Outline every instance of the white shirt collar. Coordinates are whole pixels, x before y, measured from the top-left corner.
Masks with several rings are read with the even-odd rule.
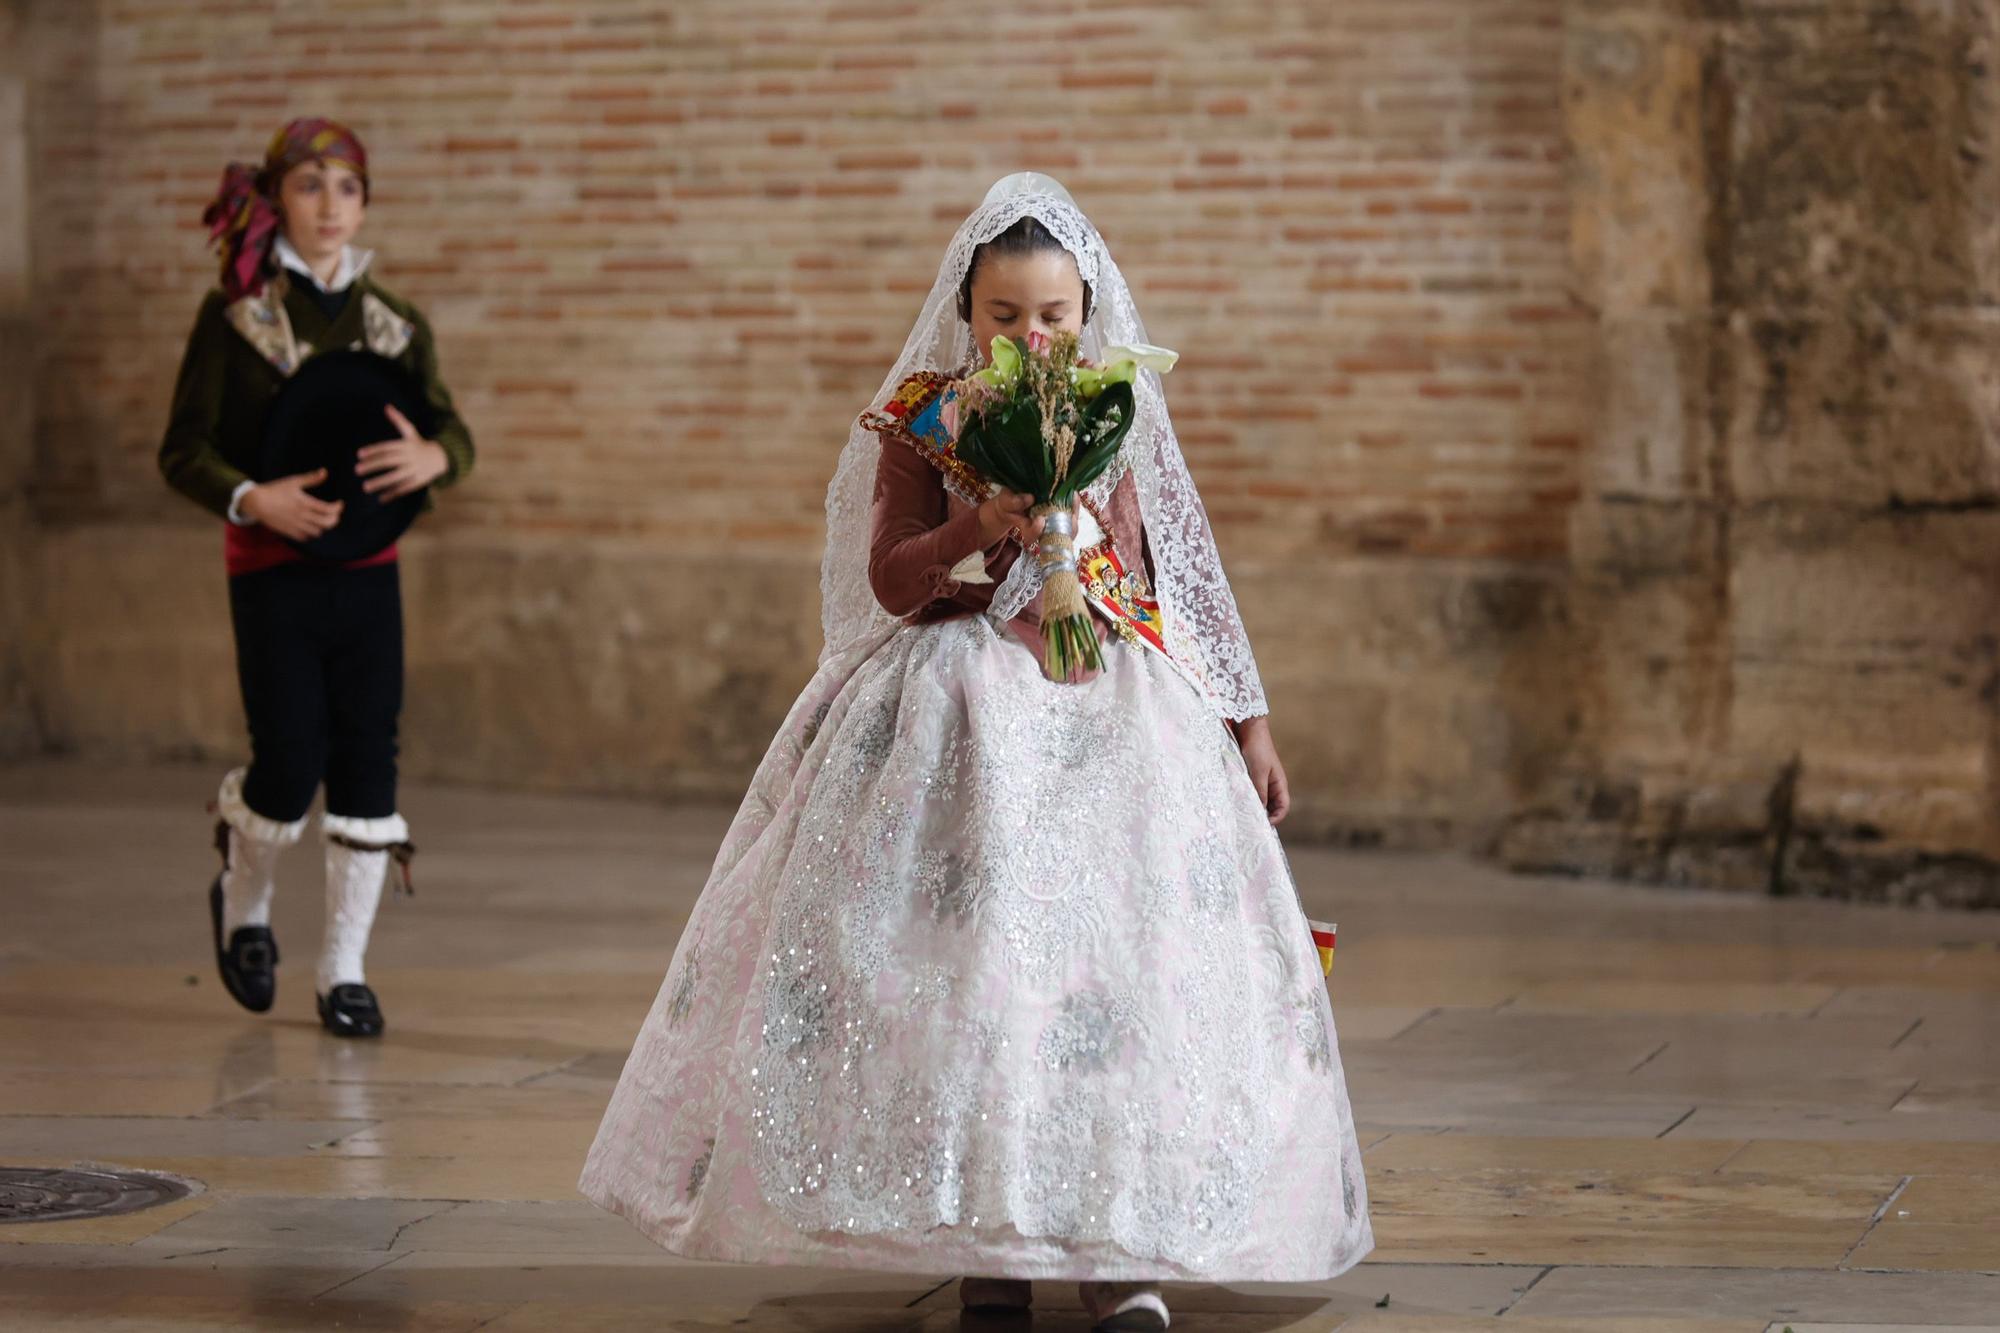
[[[275,243],[275,254],[282,267],[305,276],[321,291],[331,294],[343,291],[365,272],[372,262],[375,252],[356,248],[350,245],[344,247],[331,284],[322,283],[288,240],[281,234]]]

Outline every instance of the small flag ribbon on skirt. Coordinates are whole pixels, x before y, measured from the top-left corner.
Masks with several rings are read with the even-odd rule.
[[[1315,921],[1308,919],[1308,924],[1322,966],[1323,974],[1329,975],[1335,953],[1336,925],[1330,922]]]

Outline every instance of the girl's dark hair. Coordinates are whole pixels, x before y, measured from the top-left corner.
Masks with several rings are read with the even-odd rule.
[[[1034,216],[1024,216],[1018,221],[975,249],[958,295],[958,307],[960,318],[969,324],[971,315],[971,296],[974,279],[982,260],[991,255],[997,257],[1013,257],[1051,251],[1068,255],[1067,248]],[[1083,318],[1088,321],[1092,308],[1092,292],[1088,282],[1083,282]]]

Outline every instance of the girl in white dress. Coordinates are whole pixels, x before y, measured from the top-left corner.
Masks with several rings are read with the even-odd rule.
[[[1036,535],[1023,497],[991,490],[956,462],[934,411],[943,384],[972,365],[992,332],[1079,331],[1085,358],[1146,340],[1131,296],[1101,237],[1057,183],[1029,172],[1002,180],[957,232],[904,352],[849,438],[828,492],[820,665],[761,761],[634,1046],[583,1171],[581,1192],[689,1258],[961,1274],[968,1306],[1027,1306],[1031,1279],[1073,1279],[1100,1329],[1165,1329],[1162,1281],[1314,1281],[1342,1274],[1372,1248],[1363,1175],[1323,974],[1273,825],[1287,803],[1256,667],[1154,373],[1139,375],[1136,420],[1113,466],[1086,491],[1077,544],[1103,642],[1103,669],[1066,683],[1045,678],[1035,627],[1042,567],[1019,548]]]

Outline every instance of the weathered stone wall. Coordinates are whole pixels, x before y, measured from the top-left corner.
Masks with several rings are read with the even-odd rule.
[[[2000,183],[1995,174],[1995,6],[1986,3],[1576,4],[1570,7],[1564,95],[1574,156],[1574,254],[1603,348],[1582,502],[1573,517],[1574,605],[1584,644],[1580,743],[1561,774],[1500,841],[1508,863],[1775,892],[2000,905],[1996,722],[2000,715],[2000,338]]]

